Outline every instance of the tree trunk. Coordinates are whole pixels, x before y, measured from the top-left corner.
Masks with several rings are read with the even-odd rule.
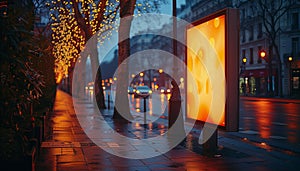
[[[102,76],[98,57],[97,40],[97,36],[93,36],[92,28],[91,25],[87,24],[84,20],[89,20],[87,13],[86,13],[84,17],[81,15],[78,2],[74,0],[72,0],[73,6],[74,8],[75,18],[78,23],[79,26],[83,32],[85,37],[85,51],[82,56],[82,64],[81,64],[85,69],[86,61],[87,57],[90,56],[92,67],[92,78],[95,78],[94,83],[95,91],[95,95],[99,110],[100,109],[105,109],[105,102],[102,84]],[[98,14],[100,18],[98,22],[101,23],[103,20],[102,16],[104,11],[103,9],[105,5],[104,6],[104,2],[100,8],[101,9],[102,9],[100,13]],[[83,84],[86,80],[85,81],[85,76],[86,70],[79,70],[85,72],[82,74],[82,78],[79,78],[80,83]],[[79,89],[81,90],[79,91],[84,91],[84,87]]]
[[[97,104],[99,109],[106,109],[105,103],[105,99],[102,84],[102,75],[100,66],[99,62],[97,44],[97,37],[95,36],[89,40],[90,44],[88,44],[90,58],[91,60],[92,74],[92,78],[95,79],[94,82],[95,91],[94,91],[96,99]]]
[[[278,46],[275,44],[274,45],[275,51],[278,63],[277,62],[278,66],[278,93],[280,94],[278,94],[281,98],[283,95],[282,80],[282,62],[281,60]]]
[[[81,55],[80,59],[77,59],[77,68],[78,69],[74,70],[73,69],[72,84],[76,84],[78,86],[72,86],[72,96],[79,97],[79,98],[83,98],[85,97],[84,93],[84,89],[86,78],[86,61],[87,55],[86,51],[82,51],[84,52],[81,52]]]
[[[268,83],[269,87],[268,85],[269,91],[268,96],[274,96],[273,85],[273,80],[272,82],[273,74],[273,53],[272,46],[273,45],[269,46],[269,52],[268,67],[268,73],[269,79],[268,77],[269,85]]]
[[[127,63],[124,63],[124,62],[128,56],[129,58],[130,52],[130,29],[132,21],[136,0],[124,0],[120,1],[120,19],[121,17],[118,35],[119,40],[118,47],[118,56],[119,54],[118,61],[119,68],[117,79],[118,79],[117,84],[114,113],[113,118],[116,119],[125,119],[130,120],[133,118],[130,112],[129,106],[129,102],[127,94],[128,80],[128,68]]]
[[[97,36],[93,36],[93,35],[91,31],[90,32],[86,31],[85,34],[86,38],[85,49],[84,51],[86,52],[84,56],[82,56],[82,58],[84,62],[82,65],[86,65],[87,57],[90,56],[92,71],[92,79],[94,79],[94,90],[96,102],[98,106],[99,109],[104,109],[106,108],[105,103],[105,99],[103,91],[102,82],[102,77],[100,65],[98,55],[98,50],[97,45],[98,41],[97,40]],[[85,72],[87,71],[83,71],[87,74],[89,74]]]

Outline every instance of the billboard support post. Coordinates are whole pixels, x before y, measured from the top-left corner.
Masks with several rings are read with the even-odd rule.
[[[203,136],[206,136],[207,133],[211,131],[213,131],[213,134],[209,136],[211,137],[203,144],[203,155],[208,156],[214,156],[216,154],[218,147],[218,140],[217,138],[218,134],[218,130],[213,128],[212,129],[214,130],[204,129],[203,130]]]

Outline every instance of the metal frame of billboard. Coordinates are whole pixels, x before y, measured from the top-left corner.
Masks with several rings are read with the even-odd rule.
[[[219,128],[226,131],[238,131],[239,125],[239,81],[238,83],[239,77],[239,41],[240,39],[239,34],[240,28],[239,9],[227,8],[211,14],[194,22],[186,27],[186,43],[187,41],[187,30],[191,28],[211,20],[220,16],[225,15],[225,76],[226,80],[225,95],[225,126],[218,125],[218,129]],[[185,57],[185,61],[187,65],[187,48],[186,46]],[[201,124],[205,123],[205,121],[196,120],[196,123]],[[187,81],[186,79],[185,84],[187,90]],[[187,94],[186,92],[186,100],[187,98]],[[187,108],[187,102],[186,104],[186,110]]]

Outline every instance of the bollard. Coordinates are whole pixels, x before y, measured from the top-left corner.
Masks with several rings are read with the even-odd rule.
[[[171,136],[181,137],[186,135],[185,133],[184,126],[184,122],[183,115],[181,109],[181,97],[179,88],[175,80],[172,80],[171,83],[173,87],[172,89],[171,96],[169,100],[168,117],[168,129],[169,127],[168,134]]]
[[[110,93],[108,91],[108,109],[110,109]]]

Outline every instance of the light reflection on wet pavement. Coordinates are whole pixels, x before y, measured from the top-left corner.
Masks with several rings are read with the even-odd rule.
[[[41,149],[37,164],[37,170],[242,170],[254,170],[252,169],[268,170],[286,168],[284,163],[282,164],[273,165],[276,161],[265,159],[247,154],[242,152],[222,147],[220,152],[223,157],[212,158],[201,155],[201,149],[197,143],[197,137],[199,133],[197,130],[193,130],[182,144],[178,146],[166,153],[153,158],[143,159],[128,159],[115,156],[104,151],[90,140],[84,132],[77,119],[73,106],[71,97],[58,89],[55,104],[53,112],[48,117],[47,141],[43,145]],[[111,119],[112,115],[112,110],[108,110],[102,115],[111,128],[112,133],[115,131],[131,138],[141,139],[159,136],[167,131],[167,127],[166,123],[167,119],[165,115],[156,115],[152,113],[154,119],[149,116],[149,124],[145,127],[139,123],[128,123],[122,124]],[[90,123],[96,130],[102,126],[96,123],[100,118],[96,116],[92,116],[93,110],[88,100],[82,103],[88,113],[82,113],[81,117],[90,117]],[[122,142],[111,142],[104,145],[114,148],[122,145]],[[160,111],[164,111],[165,106],[161,105]],[[134,149],[128,149],[127,153]],[[154,103],[152,103],[152,108],[154,108]]]

